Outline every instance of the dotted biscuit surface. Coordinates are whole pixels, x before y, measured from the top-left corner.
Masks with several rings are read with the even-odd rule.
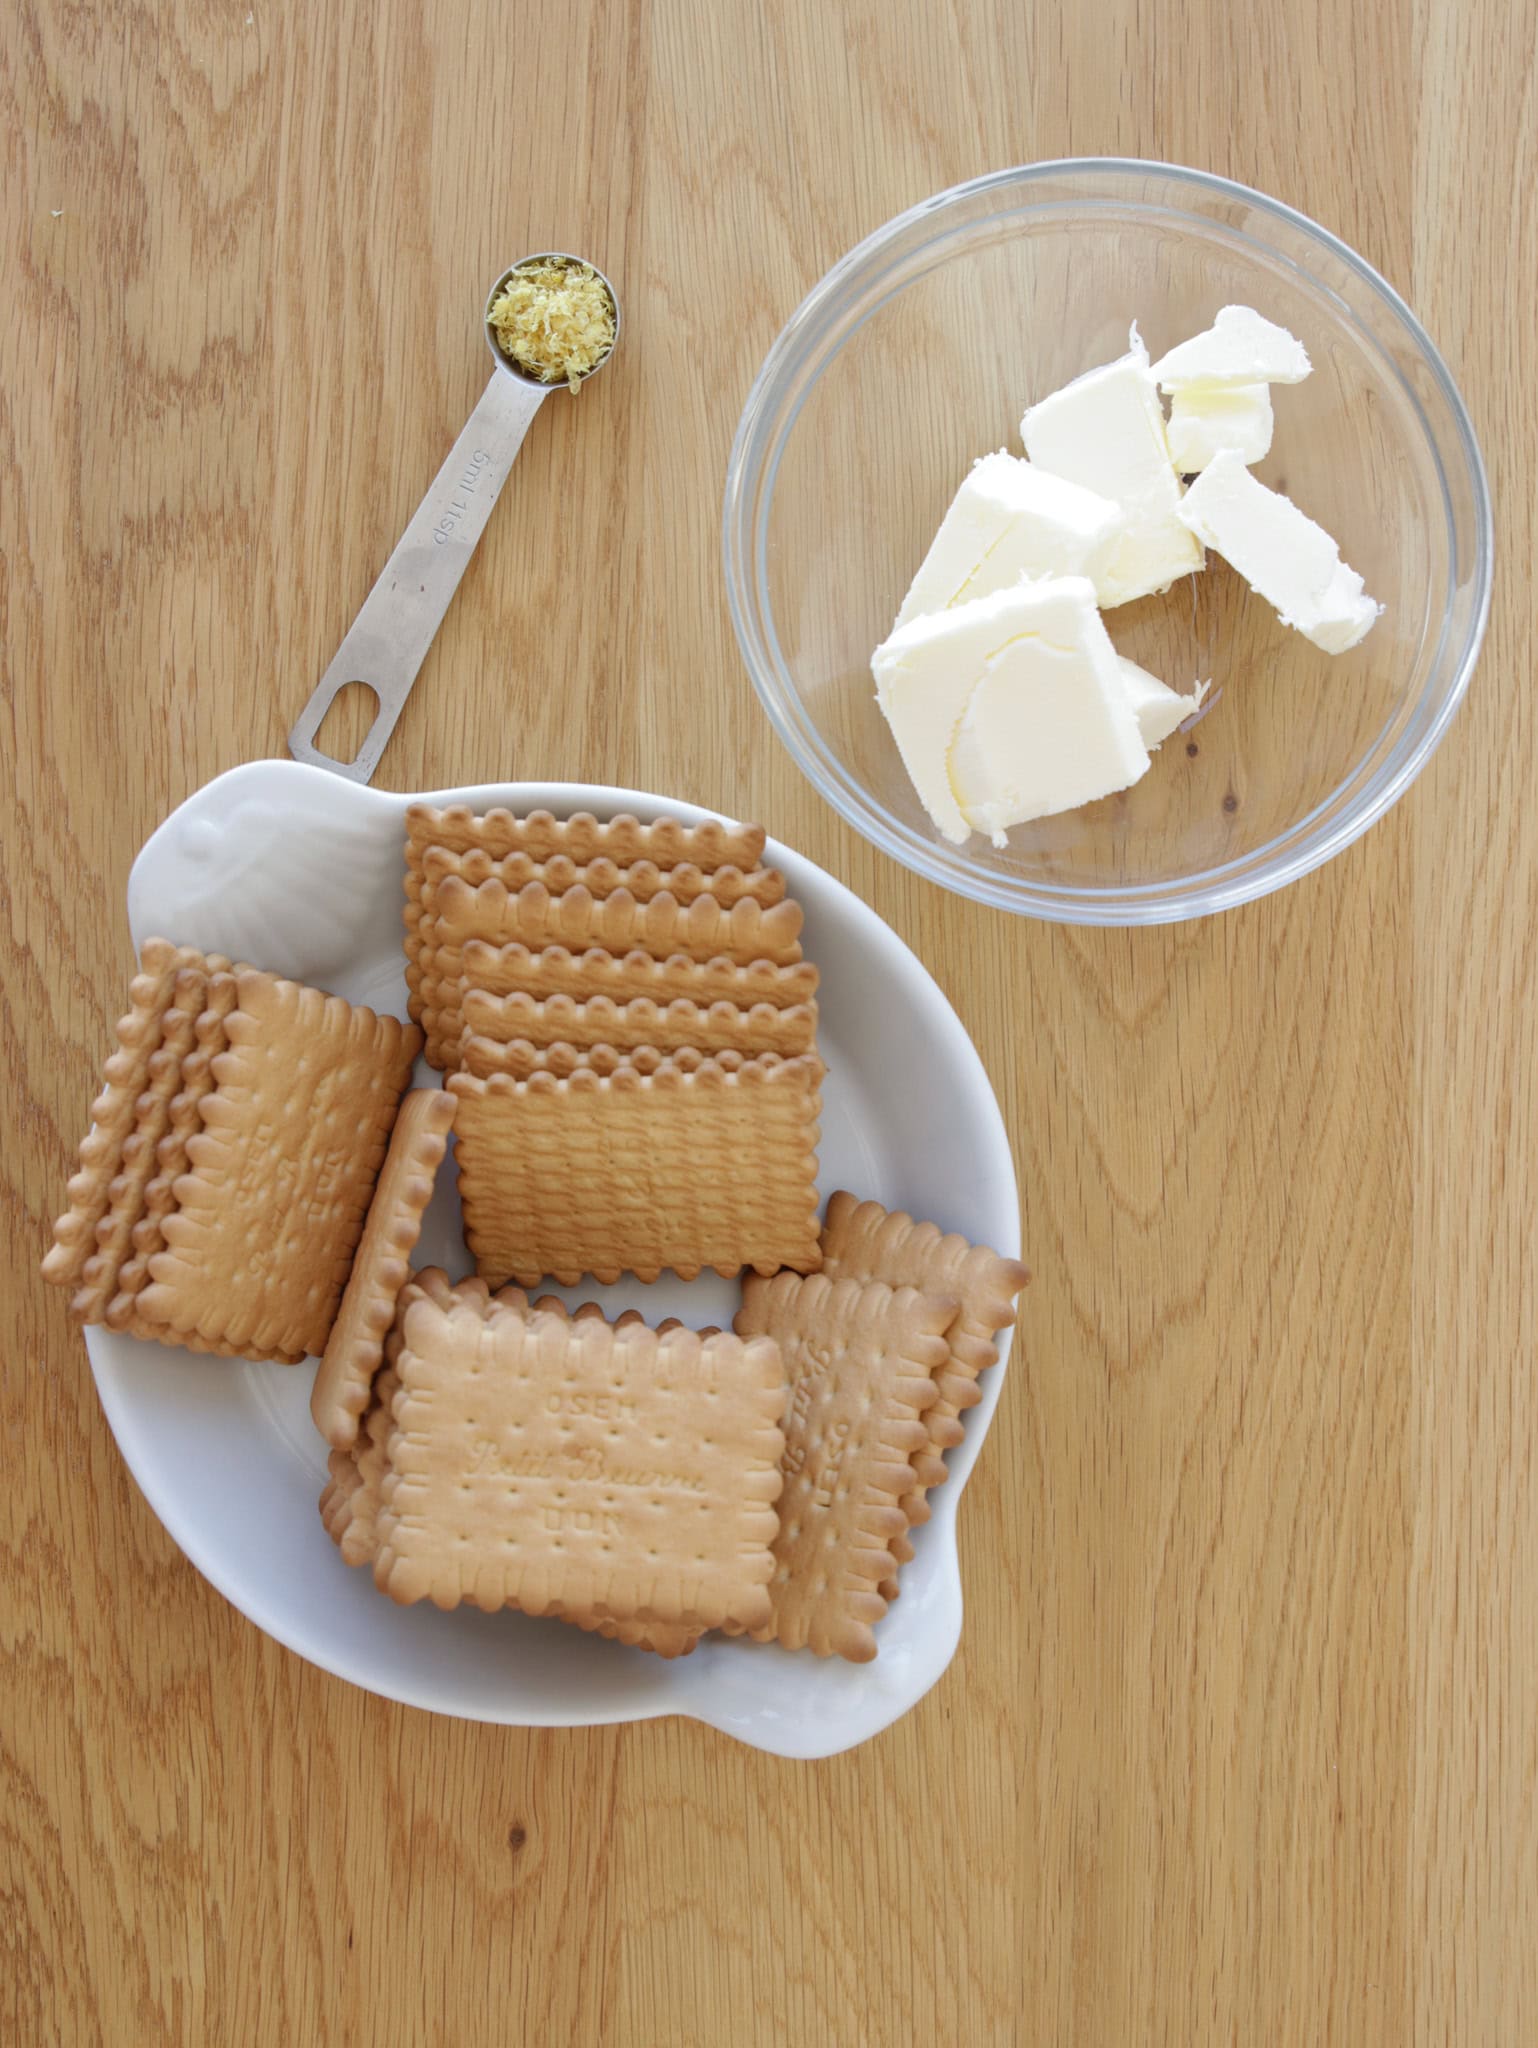
[[[586,1617],[597,1622],[756,1627],[767,1617],[785,1393],[779,1351],[772,1342],[608,1323],[457,1294],[447,1305],[423,1295],[404,1310],[375,1580],[396,1599]]]

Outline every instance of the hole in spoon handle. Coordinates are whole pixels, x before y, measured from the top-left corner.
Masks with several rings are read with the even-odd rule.
[[[294,758],[365,784],[370,781],[533,418],[548,391],[497,369],[290,734],[289,751]],[[364,682],[379,698],[379,710],[355,758],[346,764],[321,751],[314,742],[333,701],[351,682]]]

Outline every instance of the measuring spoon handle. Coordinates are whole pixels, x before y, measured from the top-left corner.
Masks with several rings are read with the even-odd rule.
[[[532,421],[548,391],[498,368],[291,732],[288,744],[293,757],[365,784],[369,783]],[[315,737],[336,696],[354,680],[368,685],[377,695],[379,709],[354,760],[345,764],[315,747]]]

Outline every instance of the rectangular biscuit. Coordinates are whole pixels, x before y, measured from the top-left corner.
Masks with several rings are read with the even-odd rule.
[[[633,870],[639,895],[657,894],[651,877],[671,870],[678,885],[671,893],[688,897],[704,892],[694,878],[720,877],[710,886],[726,900],[735,900],[733,877],[754,879],[737,893],[756,895],[767,905],[783,896],[783,877],[759,866],[766,838],[762,828],[711,821],[691,827],[669,818],[647,827],[628,814],[602,824],[585,812],[563,822],[540,810],[520,819],[504,809],[477,816],[466,806],[437,807],[420,802],[409,807],[406,824],[406,950],[409,1015],[420,1021],[425,967],[423,927],[434,915],[436,878],[428,872],[429,856],[500,864],[500,878],[516,890],[529,880],[544,880],[557,895],[577,881],[586,881],[596,895],[611,893],[620,874]],[[484,866],[475,872],[475,881],[485,880],[491,869]]]
[[[541,1071],[526,1080],[454,1074],[446,1085],[459,1099],[455,1141],[467,1238],[481,1274],[495,1285],[511,1279],[527,1287],[547,1277],[572,1285],[588,1273],[604,1284],[629,1271],[648,1281],[667,1269],[691,1278],[707,1267],[729,1276],[741,1269],[814,1271],[819,1261],[815,1182],[822,1062],[811,1054],[788,1060],[681,1051],[644,1073],[628,1060],[606,1075],[584,1066],[563,1079]]]
[[[320,1500],[321,1519],[349,1565],[372,1564],[377,1553],[383,1507],[383,1478],[389,1470],[389,1443],[394,1430],[393,1401],[399,1386],[397,1368],[402,1341],[400,1315],[385,1342],[385,1366],[375,1381],[366,1410],[350,1446],[330,1451],[328,1482]],[[673,1622],[622,1621],[568,1613],[560,1618],[609,1638],[671,1659],[692,1652],[706,1631],[693,1624]],[[483,1282],[468,1280],[451,1286],[442,1270],[430,1268],[410,1277],[400,1295],[400,1314],[416,1299],[430,1298],[446,1309],[457,1300],[472,1301],[483,1315],[491,1298],[527,1310],[528,1297],[512,1286],[491,1297]],[[605,1320],[603,1309],[591,1302],[570,1310],[554,1296],[535,1302],[534,1308],[578,1321]],[[616,1330],[644,1323],[639,1311],[629,1309],[609,1325]],[[658,1326],[658,1335],[681,1325],[671,1319]],[[719,1335],[715,1330],[699,1331],[701,1337]]]
[[[462,1029],[462,999],[466,983],[463,955],[466,943],[476,939],[498,948],[515,942],[536,952],[556,945],[580,951],[597,947],[619,955],[638,949],[663,960],[679,952],[702,963],[724,956],[743,966],[762,959],[780,967],[800,963],[801,909],[788,899],[766,910],[748,898],[727,907],[706,896],[684,904],[665,892],[642,902],[623,889],[601,898],[579,885],[556,897],[540,882],[512,891],[493,879],[474,887],[459,876],[447,876],[435,887],[433,916],[423,921],[420,934],[418,1014],[426,1032],[429,1062],[447,1072]]]
[[[306,1355],[323,1351],[345,1285],[397,1109],[420,1039],[415,1029],[317,990],[248,970],[237,974],[238,1001],[225,1023],[229,1047],[212,1061],[216,1086],[198,1105],[202,1128],[187,1140],[190,1169],[175,1184],[176,1209],[162,1224],[166,1248],[150,1257],[150,1281],[138,1296],[137,1317],[169,1342],[195,1334],[253,1357]]]
[[[146,1320],[136,1309],[127,1319],[111,1326],[118,1332],[144,1341],[160,1343],[204,1355],[240,1360],[252,1356],[248,1347],[222,1338],[205,1338],[197,1332],[174,1332]],[[285,1352],[274,1348],[257,1355],[269,1362],[290,1366],[301,1364],[308,1354],[299,1350]]]
[[[562,1043],[585,1048],[605,1043],[625,1050],[648,1045],[667,1052],[690,1046],[709,1052],[734,1050],[752,1055],[770,1051],[786,1058],[815,1049],[817,1018],[815,1002],[781,1008],[763,1001],[746,1008],[726,1001],[703,1003],[681,995],[663,1004],[646,995],[619,1002],[603,992],[581,1000],[562,993],[539,999],[518,990],[498,997],[472,985],[466,988],[462,1011],[465,1033],[502,1043],[523,1040],[541,1046]]]
[[[560,1618],[611,1639],[670,1659],[693,1652],[706,1630],[692,1624],[608,1619],[567,1613]],[[507,1303],[528,1310],[528,1296],[515,1286],[503,1287],[493,1296],[480,1279],[466,1279],[452,1286],[440,1269],[428,1269],[412,1276],[401,1296],[401,1312],[424,1292],[444,1307],[455,1300],[475,1301],[485,1314],[488,1301]],[[532,1307],[577,1321],[597,1320],[616,1330],[645,1323],[640,1311],[631,1309],[610,1320],[601,1306],[589,1301],[571,1310],[555,1296],[543,1296]],[[392,1363],[398,1359],[401,1339],[399,1318],[387,1341],[388,1374],[380,1374],[380,1387],[397,1385]],[[659,1335],[683,1326],[674,1318],[655,1325]],[[702,1338],[721,1334],[713,1328],[696,1332]],[[377,1524],[378,1504],[367,1509]]]
[[[237,999],[237,981],[232,973],[220,972],[209,977],[202,1011],[194,1024],[194,1045],[180,1064],[180,1089],[169,1105],[167,1128],[156,1144],[154,1176],[145,1190],[142,1215],[131,1230],[132,1255],[121,1267],[116,1278],[116,1292],[106,1307],[104,1319],[108,1326],[136,1333],[137,1296],[148,1282],[150,1257],[164,1248],[163,1221],[175,1209],[175,1182],[188,1170],[187,1141],[200,1127],[200,1103],[213,1087],[212,1061],[227,1047],[225,1022]]]
[[[669,1660],[691,1654],[707,1631],[691,1623],[628,1620],[622,1621],[567,1613],[562,1619],[621,1644],[651,1652]]]
[[[172,1006],[161,1018],[161,1043],[147,1061],[144,1088],[136,1102],[133,1128],[123,1143],[117,1171],[108,1188],[108,1207],[95,1228],[95,1248],[80,1271],[80,1284],[70,1302],[70,1313],[83,1322],[100,1322],[117,1291],[120,1272],[130,1255],[133,1230],[143,1216],[147,1191],[156,1171],[157,1149],[169,1126],[171,1100],[179,1091],[183,1064],[193,1049],[197,1017],[204,1003],[209,977],[198,968],[185,967],[176,974]]]
[[[561,1043],[538,1047],[525,1040],[502,1042],[478,1036],[467,1027],[462,1034],[455,1064],[456,1070],[483,1080],[501,1074],[523,1082],[536,1073],[545,1073],[564,1080],[580,1069],[589,1069],[597,1075],[610,1075],[629,1062],[642,1074],[653,1071],[668,1055],[645,1048],[621,1051],[605,1044],[580,1048]]]
[[[618,1004],[645,998],[662,1006],[679,998],[707,1005],[721,1000],[737,1008],[799,1008],[814,1003],[819,982],[818,968],[806,960],[785,967],[764,959],[741,964],[722,956],[701,962],[681,953],[659,958],[636,948],[619,955],[595,947],[575,952],[564,946],[533,949],[516,942],[499,945],[472,938],[463,944],[461,966],[465,988],[497,997],[516,993],[541,1002],[559,994],[580,1003],[601,996]]]
[[[150,1083],[150,1062],[161,1046],[165,1014],[173,1007],[178,976],[188,970],[218,971],[230,964],[220,956],[206,956],[161,938],[149,938],[142,949],[139,970],[129,986],[129,1009],[116,1026],[116,1047],[105,1063],[102,1088],[91,1107],[92,1126],[78,1148],[77,1167],[67,1186],[69,1205],[54,1226],[54,1243],[42,1263],[43,1278],[55,1285],[76,1285],[87,1262],[98,1251],[97,1230],[111,1207],[111,1186],[123,1169],[124,1150],[133,1132],[140,1097]],[[100,1287],[87,1289],[83,1307],[93,1300]]]
[[[686,1044],[667,1053],[651,1045],[621,1048],[606,1044],[577,1047],[563,1042],[538,1046],[521,1039],[503,1043],[475,1035],[467,1026],[462,1035],[455,1068],[471,1076],[486,1079],[502,1074],[523,1082],[540,1072],[563,1080],[584,1069],[604,1078],[630,1066],[643,1077],[653,1075],[671,1062],[681,1061],[686,1065],[697,1057],[716,1057],[702,1048]],[[739,1060],[749,1055],[731,1055]]]
[[[430,1267],[408,1274],[397,1296],[395,1317],[382,1346],[383,1368],[376,1377],[350,1443],[332,1448],[328,1456],[328,1482],[319,1501],[322,1520],[350,1565],[372,1565],[391,1521],[384,1497],[384,1480],[389,1471],[389,1446],[394,1433],[394,1401],[399,1388],[398,1371],[405,1313],[417,1300],[428,1299],[447,1312],[458,1300],[470,1301],[482,1315],[493,1298],[483,1282],[474,1279],[452,1284],[442,1268]],[[494,1298],[527,1309],[527,1296],[511,1288]],[[427,1111],[417,1110],[413,1117],[428,1118]]]
[[[393,1405],[399,1384],[395,1370],[388,1366],[371,1386],[369,1404],[349,1446],[331,1448],[328,1459],[329,1480],[320,1500],[321,1519],[349,1566],[372,1565],[377,1551],[377,1521],[382,1503],[384,1478],[389,1468],[389,1445],[394,1429]]]
[[[1026,1266],[933,1225],[840,1190],[829,1198],[822,1236],[823,1270],[833,1278],[850,1277],[957,1296],[959,1313],[948,1335],[950,1355],[938,1379],[938,1397],[927,1418],[929,1439],[914,1457],[915,1481],[904,1502],[911,1525],[929,1519],[925,1491],[945,1481],[944,1451],[962,1439],[961,1414],[980,1399],[978,1376],[998,1360],[997,1333],[1015,1322],[1015,1299],[1030,1278]]]
[[[627,813],[602,822],[586,811],[561,820],[539,809],[520,818],[502,807],[478,815],[462,804],[442,808],[415,802],[407,811],[407,834],[424,846],[433,845],[458,852],[482,851],[498,859],[517,852],[542,861],[561,855],[581,863],[605,856],[621,866],[647,860],[662,868],[691,864],[709,872],[731,865],[747,872],[760,864],[767,839],[763,827],[709,818],[695,825],[667,817],[646,825]]]
[[[311,1414],[319,1431],[334,1448],[346,1449],[354,1440],[409,1271],[408,1260],[417,1243],[454,1118],[455,1099],[442,1091],[417,1089],[403,1097],[343,1295],[311,1391]]]
[[[362,1483],[356,1444],[345,1450],[333,1450],[328,1453],[327,1467],[328,1475],[319,1500],[319,1511],[323,1525],[340,1550],[351,1519],[354,1500]],[[364,1429],[366,1433],[370,1417],[364,1417]]]
[[[887,1610],[881,1586],[896,1575],[891,1545],[907,1526],[901,1498],[911,1483],[911,1454],[926,1440],[925,1415],[937,1395],[934,1376],[948,1357],[944,1331],[956,1313],[956,1298],[817,1274],[805,1279],[785,1273],[772,1279],[748,1278],[735,1327],[742,1337],[772,1336],[779,1345],[787,1379],[784,1472],[769,1622],[752,1632],[757,1639],[864,1662],[878,1653],[873,1628]]]
[[[423,1274],[410,1276],[399,1298],[397,1318],[385,1340],[382,1369],[377,1375],[352,1443],[328,1452],[328,1479],[318,1503],[322,1522],[350,1566],[372,1565],[376,1557],[384,1514],[384,1479],[389,1469],[389,1444],[394,1432],[394,1401],[399,1389],[398,1364],[402,1341],[401,1320],[406,1305],[430,1292],[435,1299],[452,1298],[452,1290],[442,1269],[429,1269]]]
[[[731,865],[708,871],[690,863],[660,867],[648,859],[622,864],[602,856],[582,863],[562,854],[541,861],[519,851],[497,859],[479,848],[460,853],[437,845],[422,845],[408,838],[408,860],[420,870],[424,887],[432,887],[451,874],[475,887],[488,880],[499,880],[512,894],[531,882],[540,882],[555,896],[579,885],[598,898],[624,889],[641,902],[666,891],[682,903],[711,895],[725,906],[749,898],[767,909],[784,900],[787,888],[782,871],[762,866],[745,870]]]
[[[569,1318],[500,1301],[440,1303],[424,1296],[405,1309],[397,1368],[399,1381],[375,1568],[376,1582],[396,1600],[588,1617],[595,1622],[755,1627],[767,1617],[785,1394],[779,1353],[774,1343]]]
[[[538,950],[555,944],[577,949],[598,947],[617,955],[639,948],[662,960],[679,951],[701,962],[723,955],[741,964],[764,959],[783,966],[800,962],[802,911],[788,899],[767,909],[748,898],[726,906],[708,895],[685,903],[664,892],[642,901],[623,888],[601,898],[579,884],[555,896],[542,883],[530,883],[513,892],[493,878],[474,887],[457,876],[442,880],[437,893],[437,922],[448,944],[478,937],[496,945],[518,942]]]

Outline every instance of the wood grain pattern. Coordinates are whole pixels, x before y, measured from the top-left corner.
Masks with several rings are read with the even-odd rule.
[[[21,0],[0,39],[7,284],[0,310],[0,730],[14,793],[0,826],[1,1035],[15,1076],[0,1157],[7,1253],[0,1738],[0,2037],[9,2043],[563,2042],[644,2048],[784,2043],[1530,2043],[1538,2032],[1538,1320],[1531,1281],[1538,1172],[1538,829],[1530,560],[1538,495],[1538,239],[1533,0],[1294,0],[1257,11],[1206,0],[838,0],[577,0],[559,9],[231,0],[91,9]],[[759,818],[866,895],[932,966],[978,1040],[1016,1136],[1033,1285],[1023,1351],[960,1523],[969,1623],[954,1669],[914,1714],[865,1750],[817,1767],[776,1764],[684,1722],[562,1736],[443,1724],[350,1691],[265,1641],[188,1568],[125,1476],[61,1305],[33,1277],[129,961],[122,892],[130,855],[164,811],[221,768],[276,751],[484,378],[467,311],[508,254],[550,244],[588,250],[622,283],[627,346],[579,404],[546,407],[383,765],[391,787],[554,775],[637,783]],[[1408,293],[1464,383],[1491,463],[1502,555],[1490,641],[1466,709],[1415,793],[1359,847],[1288,894],[1200,927],[1130,935],[1024,927],[957,903],[884,862],[813,799],[757,714],[731,639],[717,565],[718,490],[741,398],[781,319],[832,259],[901,206],[992,165],[1073,153],[1141,153],[1233,173],[1327,221]]]

